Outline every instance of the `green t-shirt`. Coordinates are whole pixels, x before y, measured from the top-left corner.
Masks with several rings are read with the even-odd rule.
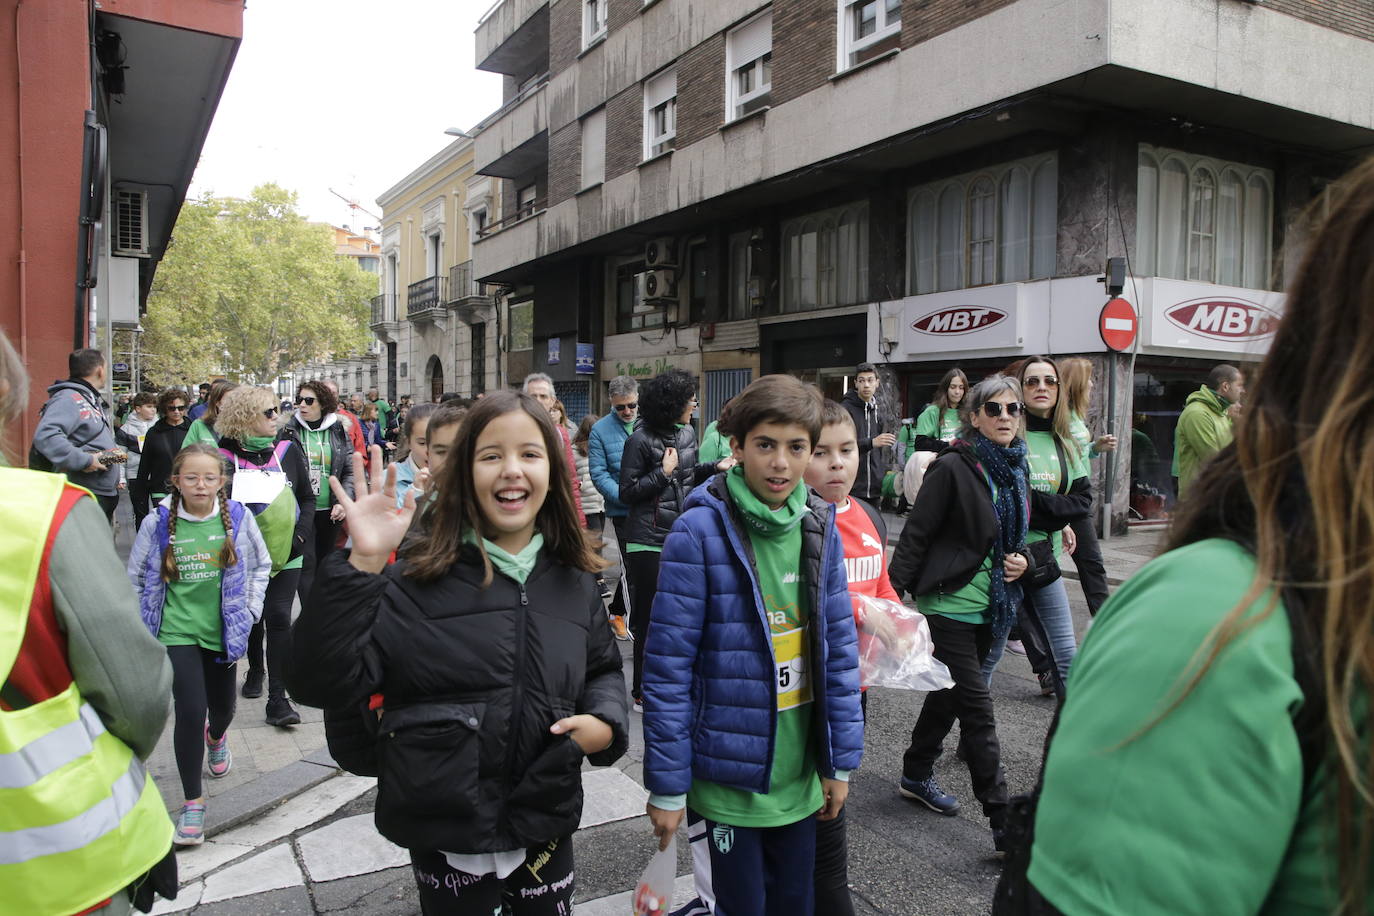
[[[806,486],[798,486],[781,509],[770,510],[748,490],[740,467],[727,473],[727,488],[744,518],[754,553],[762,601],[769,620],[776,677],[777,705],[774,751],[768,793],[758,794],[695,779],[687,796],[688,805],[711,821],[744,827],[775,827],[795,823],[814,814],[825,804],[811,740],[812,687],[809,649],[811,612],[800,578],[801,535],[800,522],[806,510]]]
[[[1089,476],[1083,452],[1070,446],[1065,449],[1064,463],[1061,467],[1053,432],[1032,430],[1026,432],[1028,483],[1034,489],[1047,493],[1067,492],[1072,483],[1079,478]],[[1052,540],[1055,556],[1059,557],[1062,552],[1062,531],[1049,533],[1032,529],[1027,534],[1027,544],[1048,539]],[[1063,469],[1067,469],[1069,480],[1063,480]]]
[[[179,517],[172,543],[179,579],[166,584],[166,594],[158,639],[164,645],[197,645],[208,650],[223,652],[221,605],[221,570],[219,556],[225,536],[222,520],[217,513],[204,520],[195,522]]]
[[[330,509],[331,495],[328,482],[332,460],[332,444],[329,430],[325,428],[315,430],[303,425],[301,429],[301,437],[310,471],[311,486],[316,488],[316,510]]]
[[[1076,414],[1072,414],[1070,422],[1070,434],[1079,447],[1080,454],[1086,456],[1090,459],[1099,457],[1094,444],[1095,440],[1085,421]]]
[[[1220,621],[1243,600],[1256,571],[1253,557],[1233,542],[1209,539],[1168,553],[1148,564],[1111,597],[1097,616],[1074,663],[1074,681],[1047,759],[1029,875],[1036,888],[1063,913],[1143,916],[1206,913],[1335,913],[1336,838],[1321,770],[1304,800],[1302,755],[1291,716],[1303,697],[1293,674],[1290,626],[1281,605],[1230,644],[1181,704],[1156,721],[1186,679],[1197,652]],[[1253,617],[1263,610],[1267,595],[1246,611]],[[1373,897],[1361,912],[1374,913]]]
[[[698,451],[698,461],[704,463],[717,463],[732,453],[729,441],[718,429],[718,421],[712,421],[707,427],[703,434],[702,443]]]
[[[384,433],[388,427],[388,419],[392,411],[391,405],[383,399],[380,398],[376,401],[372,402],[377,409],[379,429]]]
[[[949,441],[957,437],[960,431],[961,425],[957,409],[947,408],[942,411],[936,404],[930,403],[918,417],[915,426],[916,435],[923,435]]]
[[[218,438],[213,428],[206,423],[203,418],[199,418],[191,423],[182,444],[182,448],[201,442],[218,448]]]

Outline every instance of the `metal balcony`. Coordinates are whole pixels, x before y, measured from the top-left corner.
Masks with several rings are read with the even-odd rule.
[[[476,281],[472,266],[472,260],[450,267],[448,282],[450,305],[464,323],[471,325],[492,320],[495,314],[494,303],[491,296],[486,292],[485,285]]]
[[[434,275],[409,285],[407,289],[407,317],[411,320],[432,320],[443,315],[446,305],[446,293],[447,277],[442,275]]]
[[[389,293],[374,296],[371,301],[371,317],[370,326],[375,326],[396,321],[395,296]]]

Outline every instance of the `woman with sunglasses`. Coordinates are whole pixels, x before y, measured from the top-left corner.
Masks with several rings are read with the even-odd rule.
[[[1061,562],[1064,550],[1064,529],[1090,513],[1092,500],[1087,455],[1078,445],[1072,434],[1072,414],[1066,398],[1060,397],[1060,373],[1054,360],[1036,355],[1022,363],[1019,379],[1026,405],[1026,435],[1028,480],[1038,495],[1032,527],[1026,539],[1033,569]],[[1061,575],[1036,587],[1029,578],[1024,585],[1026,608],[1047,643],[1053,661],[1040,676],[1042,693],[1054,693],[1062,701],[1069,668],[1077,649],[1068,595]],[[983,667],[988,680],[1005,650],[1005,639],[999,639],[993,646]]]
[[[281,429],[280,438],[294,442],[306,456],[313,512],[313,548],[305,551],[298,593],[303,603],[308,598],[314,579],[315,571],[336,545],[339,526],[345,513],[333,496],[328,481],[330,475],[337,477],[350,498],[354,492],[352,446],[349,433],[337,412],[339,407],[337,396],[325,382],[312,380],[300,385],[295,399],[296,411]]]
[[[266,724],[279,727],[300,724],[300,717],[285,695],[285,665],[288,657],[292,606],[307,553],[313,549],[315,497],[310,484],[309,467],[299,442],[288,435],[278,435],[277,420],[279,413],[276,397],[269,388],[241,387],[224,396],[215,427],[220,434],[219,447],[233,476],[228,490],[233,498],[245,504],[254,515],[271,559],[271,576],[265,595],[262,617],[252,626],[247,647],[248,670],[240,693],[251,700],[262,696],[265,673],[268,691],[265,715]],[[266,667],[264,671],[264,636],[266,641]]]
[[[147,494],[151,506],[157,506],[171,491],[170,479],[173,460],[184,444],[190,425],[188,418],[189,400],[185,391],[177,388],[167,388],[158,395],[157,408],[159,419],[146,433],[136,476],[138,487]]]
[[[914,593],[918,609],[927,617],[936,657],[948,667],[955,686],[927,695],[905,752],[899,792],[941,814],[954,816],[960,803],[936,783],[933,770],[946,736],[957,719],[973,788],[993,831],[994,847],[1002,850],[1008,795],[995,725],[992,697],[981,667],[995,641],[1005,640],[1022,600],[1021,578],[1029,566],[1025,545],[1029,524],[1030,498],[1019,384],[1012,378],[996,374],[980,382],[966,395],[962,432],[930,463],[890,564],[889,578],[896,591]]]

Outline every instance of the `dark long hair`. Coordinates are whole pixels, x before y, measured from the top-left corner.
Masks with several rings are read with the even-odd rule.
[[[667,432],[673,430],[697,390],[695,381],[689,373],[680,369],[669,369],[641,384],[639,394],[640,416],[645,426],[657,432]]]
[[[1257,574],[1247,594],[1214,629],[1196,655],[1184,685],[1165,716],[1190,694],[1227,646],[1275,610],[1275,600],[1260,614],[1245,613],[1272,585],[1297,594],[1310,631],[1318,635],[1325,710],[1325,759],[1334,790],[1329,810],[1336,818],[1341,912],[1363,912],[1374,855],[1374,757],[1366,743],[1374,732],[1374,527],[1374,308],[1374,161],[1370,159],[1347,176],[1327,218],[1310,240],[1288,293],[1285,313],[1235,427],[1235,440],[1204,468],[1174,524],[1168,550],[1211,537],[1230,538],[1254,551]]]
[[[960,369],[955,367],[946,372],[939,383],[933,402],[940,410],[955,408],[958,409],[962,408],[963,401],[958,405],[950,403],[948,389],[952,381],[956,379],[962,380],[964,385],[964,397],[966,401],[970,388],[967,375]]]
[[[473,471],[476,445],[481,434],[495,418],[520,410],[533,419],[540,430],[549,465],[548,493],[536,516],[536,529],[543,535],[545,547],[559,564],[595,573],[605,566],[579,524],[572,492],[572,469],[568,468],[560,437],[547,412],[535,399],[514,391],[498,391],[479,400],[463,418],[450,453],[434,483],[436,497],[433,506],[426,512],[424,533],[402,546],[401,553],[406,561],[405,574],[420,581],[431,581],[445,574],[458,560],[465,532],[471,530],[478,534],[477,546],[484,569],[483,586],[489,585],[493,576],[491,563],[481,540],[486,530],[474,486]]]

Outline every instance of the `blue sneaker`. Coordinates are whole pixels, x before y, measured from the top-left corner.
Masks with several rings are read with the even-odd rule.
[[[947,816],[955,816],[960,808],[957,798],[944,792],[935,781],[933,774],[920,782],[903,776],[899,784],[899,792],[904,797],[918,801],[937,813]]]
[[[228,745],[227,732],[217,741],[212,740],[207,723],[205,730],[205,737],[208,753],[208,768],[211,778],[220,778],[228,774],[232,765],[232,754]]]
[[[203,826],[206,806],[202,803],[187,802],[183,806],[176,819],[175,826],[174,845],[181,846],[190,846],[201,845],[204,841]]]

